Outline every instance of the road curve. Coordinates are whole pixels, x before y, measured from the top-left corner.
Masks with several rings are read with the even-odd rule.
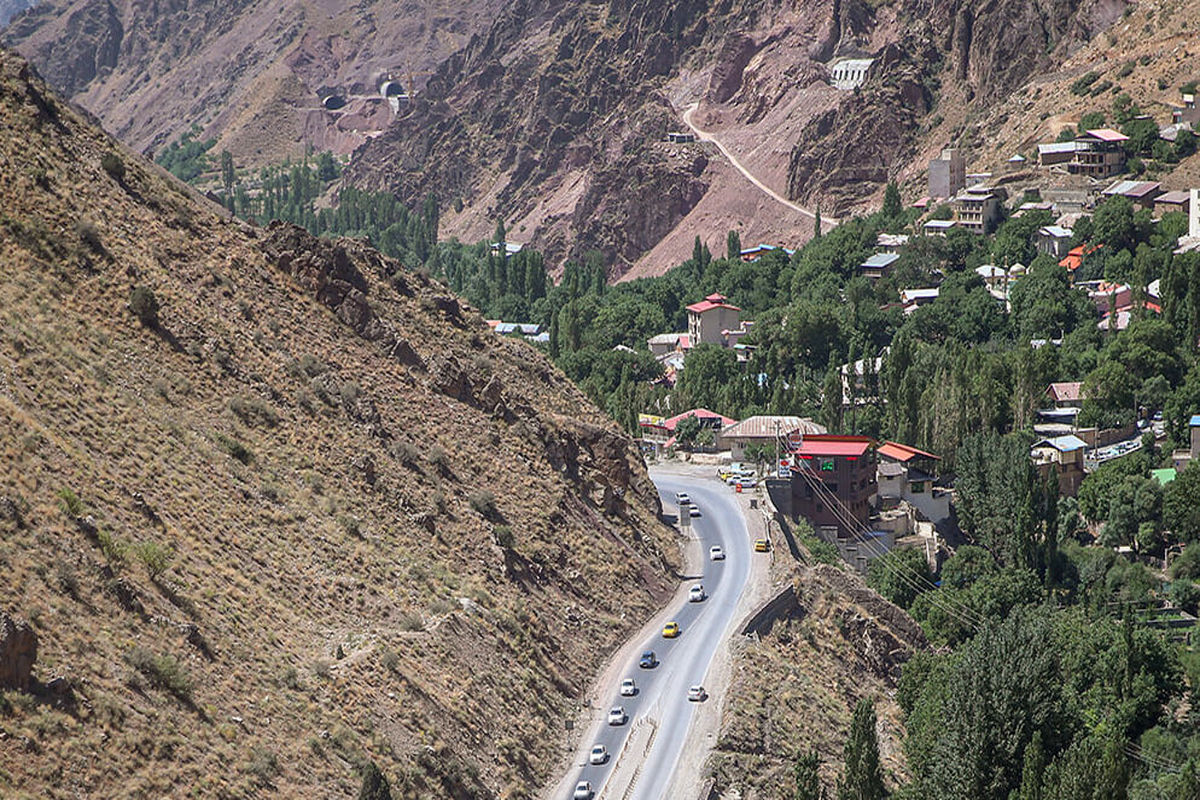
[[[729,635],[739,600],[749,580],[752,549],[746,522],[731,490],[716,478],[706,479],[680,474],[652,474],[668,514],[678,509],[674,497],[677,491],[687,491],[703,515],[692,520],[690,546],[700,548],[700,568],[686,583],[703,583],[708,598],[702,602],[676,601],[667,618],[677,621],[683,631],[677,639],[663,639],[658,627],[646,637],[599,702],[601,714],[581,740],[564,798],[569,798],[577,781],[590,781],[599,800],[660,800],[671,785],[697,704],[687,701],[688,687],[706,683],[706,676],[719,646]],[[608,709],[617,705],[623,706],[630,720],[622,726],[607,725]],[[603,744],[611,755],[607,762],[598,766],[587,763],[593,744]],[[634,677],[639,691],[634,697],[620,697],[618,687],[621,677]],[[655,650],[659,663],[655,669],[642,669],[637,664],[641,653],[645,649]],[[719,543],[728,555],[724,561],[710,561],[709,547]]]
[[[792,202],[776,192],[751,173],[714,135],[699,128],[692,122],[692,116],[698,107],[699,103],[692,103],[684,112],[682,118],[684,122],[699,140],[713,143],[718,149],[741,174],[755,186],[777,202],[803,215],[815,220],[815,213]],[[822,216],[822,228],[832,228],[840,222],[837,218]]]

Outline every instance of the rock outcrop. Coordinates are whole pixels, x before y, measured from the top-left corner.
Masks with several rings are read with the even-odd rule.
[[[0,611],[0,688],[28,691],[32,685],[32,669],[37,657],[37,635],[27,622],[12,617],[4,611]]]

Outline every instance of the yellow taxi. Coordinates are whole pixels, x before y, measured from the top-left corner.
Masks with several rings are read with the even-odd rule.
[[[680,635],[681,630],[679,625],[676,621],[671,621],[666,624],[663,629],[662,634],[663,638],[674,638]]]
[[[764,538],[754,540],[754,548],[755,552],[767,552],[770,548],[769,540]]]

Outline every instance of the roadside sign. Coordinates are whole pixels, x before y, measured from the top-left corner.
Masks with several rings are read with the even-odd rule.
[[[786,465],[781,464],[778,471],[778,478],[790,478],[792,473],[790,465]]]

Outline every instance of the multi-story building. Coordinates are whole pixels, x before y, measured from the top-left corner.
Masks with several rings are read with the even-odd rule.
[[[930,198],[940,198],[944,199],[953,197],[966,186],[965,160],[962,154],[958,149],[948,147],[943,149],[939,157],[930,161],[928,171],[928,194]]]
[[[1075,156],[1069,167],[1070,172],[1100,178],[1105,178],[1125,171],[1125,155],[1124,144],[1128,141],[1128,137],[1112,129],[1103,128],[1089,130],[1075,138]]]
[[[862,436],[822,434],[804,436],[802,442],[794,449],[795,461],[791,483],[791,508],[793,516],[806,518],[821,537],[827,540],[859,538],[861,532],[869,524],[872,497],[876,494],[876,469],[873,439]]]
[[[702,301],[687,306],[688,318],[688,331],[690,343],[693,347],[704,343],[729,346],[725,332],[741,330],[740,308],[726,303],[726,298],[719,294],[711,294]]]
[[[955,199],[959,225],[975,233],[985,234],[990,232],[999,216],[1000,208],[1000,199],[986,186],[973,186],[960,193]]]

